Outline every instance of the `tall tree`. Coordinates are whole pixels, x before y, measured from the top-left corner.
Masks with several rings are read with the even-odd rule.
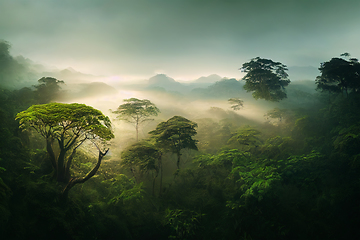
[[[54,172],[54,176],[57,181],[64,184],[63,195],[66,198],[69,191],[75,184],[83,183],[95,175],[100,166],[102,158],[106,155],[109,149],[102,151],[101,146],[102,143],[109,140],[114,137],[111,128],[111,123],[108,117],[104,116],[102,112],[84,104],[78,104],[50,103],[41,105],[33,105],[26,110],[18,113],[16,117],[20,122],[20,128],[27,129],[35,129],[46,141],[46,147]],[[86,141],[91,141],[99,151],[97,163],[91,171],[83,177],[71,178],[70,171],[72,161],[77,149]]]
[[[42,77],[42,78],[38,80],[39,85],[33,85],[36,89],[35,94],[36,100],[39,104],[43,104],[48,103],[55,99],[58,95],[60,91],[61,87],[60,84],[64,84],[64,81],[58,80],[56,78],[48,77]]]
[[[360,89],[360,64],[357,58],[349,58],[351,54],[345,53],[340,55],[345,58],[333,58],[329,61],[322,63],[319,68],[321,75],[316,78],[317,89],[321,91],[326,91],[336,93],[344,92],[347,96],[351,92],[358,92]]]
[[[122,101],[126,102],[118,107],[117,110],[113,111],[112,112],[118,115],[117,118],[118,119],[126,121],[135,125],[136,133],[136,141],[138,141],[138,137],[139,125],[144,122],[147,121],[154,120],[149,117],[153,116],[157,116],[160,111],[152,102],[146,99],[141,100],[136,98],[131,98],[129,99],[125,99]]]
[[[157,143],[165,149],[176,154],[177,154],[177,168],[180,169],[181,150],[185,148],[197,150],[197,146],[196,145],[197,141],[192,138],[196,133],[197,124],[181,116],[175,116],[164,122],[158,124],[155,130],[148,132],[155,137]]]
[[[148,142],[138,142],[128,147],[122,152],[121,156],[122,160],[121,165],[130,170],[137,183],[139,183],[142,177],[145,173],[152,172],[153,183],[152,190],[153,195],[155,195],[155,182],[160,172],[162,167],[161,160],[162,155],[161,151],[152,144]]]
[[[279,62],[275,62],[269,59],[264,59],[257,57],[248,62],[247,62],[242,65],[241,71],[246,72],[246,74],[243,78],[246,82],[243,88],[249,92],[253,92],[252,94],[255,99],[264,99],[268,101],[279,101],[287,97],[285,91],[285,87],[291,82],[288,78],[287,70],[287,66]]]

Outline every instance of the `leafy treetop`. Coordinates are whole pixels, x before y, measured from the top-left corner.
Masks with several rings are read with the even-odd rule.
[[[178,170],[180,165],[180,150],[186,148],[192,149],[194,150],[198,150],[196,145],[197,141],[192,138],[193,136],[197,134],[196,127],[197,129],[197,124],[181,116],[174,116],[167,121],[159,123],[155,130],[148,133],[154,136],[158,145],[162,148],[170,151],[177,154],[178,158],[177,164]]]
[[[55,79],[57,78],[47,77],[43,77],[37,81],[40,84],[34,85],[36,89],[35,93],[38,103],[43,104],[48,103],[58,96],[59,93],[61,88],[60,84],[64,84],[64,81],[60,80]]]
[[[321,91],[336,92],[344,92],[347,94],[350,92],[358,92],[360,88],[360,64],[356,58],[351,58],[347,60],[343,58],[333,58],[329,61],[325,62],[321,64],[319,69],[322,74],[316,78],[317,89]],[[340,55],[347,58],[349,58],[351,54],[345,53]]]
[[[112,112],[118,114],[117,118],[121,120],[125,120],[129,122],[134,123],[138,121],[141,122],[149,120],[151,120],[147,117],[153,116],[157,116],[160,111],[152,102],[146,99],[141,100],[136,98],[131,98],[129,99],[125,99],[122,101],[127,102],[118,107],[117,110],[116,110]]]
[[[259,57],[254,58],[250,61],[243,64],[241,70],[242,71],[247,73],[243,78],[246,82],[243,88],[249,92],[253,92],[253,97],[256,99],[264,99],[270,101],[279,101],[287,97],[285,91],[285,87],[291,82],[288,78],[287,69],[286,65],[279,62],[275,62],[269,59],[263,59]]]
[[[148,142],[138,142],[128,147],[122,152],[121,156],[122,160],[121,165],[122,165],[128,168],[132,171],[134,170],[130,169],[138,165],[140,171],[146,172],[150,170],[156,169],[157,167],[155,164],[156,160],[157,160],[159,155],[159,151],[152,145],[147,143]]]
[[[112,112],[118,115],[117,119],[126,121],[130,123],[134,123],[135,124],[136,132],[136,139],[138,142],[138,129],[140,124],[146,121],[154,120],[149,117],[152,116],[157,116],[160,111],[152,102],[146,99],[141,100],[136,98],[131,98],[129,99],[125,99],[122,101],[126,102],[118,107],[117,110],[113,111]]]
[[[48,103],[50,104],[34,105],[26,110],[17,114],[16,119],[20,119],[20,127],[23,128],[31,127],[40,133],[44,137],[58,139],[59,141],[63,141],[67,140],[64,146],[66,148],[71,148],[76,143],[76,139],[82,141],[91,137],[98,137],[105,140],[109,140],[114,137],[114,136],[111,130],[111,123],[108,117],[104,116],[102,112],[84,104],[72,103],[73,104],[57,103]]]

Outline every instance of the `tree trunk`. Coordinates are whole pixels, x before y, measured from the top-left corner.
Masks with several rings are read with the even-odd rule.
[[[57,181],[60,182],[64,182],[64,183],[68,182],[69,179],[66,179],[65,174],[65,159],[66,151],[64,149],[60,149],[60,153],[57,160],[57,169],[56,167],[57,175]]]
[[[54,170],[55,170],[55,174],[56,173],[56,169],[57,165],[56,162],[56,158],[54,152],[52,148],[52,140],[48,138],[46,140],[46,148],[49,155],[50,160]]]
[[[75,178],[71,178],[67,185],[66,186],[63,190],[61,195],[61,199],[62,201],[66,201],[68,197],[68,194],[71,188],[75,185],[79,183],[83,183],[85,182],[95,175],[99,168],[100,167],[102,158],[108,153],[109,149],[107,149],[104,153],[99,150],[99,154],[97,163],[95,167],[84,177]]]
[[[177,154],[177,169],[180,169],[180,161],[181,155],[179,151]]]
[[[159,191],[159,196],[161,196],[162,192],[162,181],[163,175],[162,160],[162,155],[161,153],[158,160],[158,164],[160,173],[160,181],[159,186],[160,184]]]
[[[65,171],[65,175],[64,175],[67,182],[69,182],[71,177],[70,174],[70,169],[73,158],[76,152],[76,148],[74,148],[66,163]]]
[[[157,177],[157,173],[153,178],[153,182],[152,186],[153,184],[152,189],[152,195],[155,196],[155,182]]]
[[[138,122],[136,122],[136,127],[135,125],[136,129],[136,142],[138,142]]]

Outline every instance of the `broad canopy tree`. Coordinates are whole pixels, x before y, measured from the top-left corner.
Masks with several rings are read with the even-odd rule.
[[[35,93],[36,100],[38,104],[44,104],[48,103],[56,98],[60,92],[61,86],[59,85],[64,84],[64,81],[60,80],[55,79],[57,78],[47,77],[43,77],[38,80],[38,84],[33,86],[36,88]]]
[[[181,116],[175,116],[164,122],[159,123],[155,130],[149,132],[155,139],[157,143],[164,151],[168,151],[177,154],[177,168],[180,169],[181,150],[185,148],[196,150],[198,150],[196,145],[197,141],[192,137],[197,134],[196,127],[197,129],[197,124]]]
[[[348,59],[342,58],[333,58],[329,61],[325,62],[321,64],[319,69],[322,74],[316,78],[317,89],[321,91],[326,91],[334,93],[344,93],[347,95],[351,92],[358,92],[360,89],[360,64],[357,58],[352,58]],[[351,55],[346,53],[345,53],[340,55],[347,58]]]
[[[259,57],[255,57],[249,62],[244,63],[240,69],[242,71],[246,73],[242,80],[246,81],[244,88],[248,92],[253,92],[252,94],[255,99],[263,99],[269,101],[273,101],[277,102],[287,97],[285,91],[285,87],[291,82],[288,78],[287,70],[287,66],[279,62],[275,62],[269,59],[263,59]]]
[[[46,141],[46,147],[54,172],[54,177],[59,182],[65,184],[62,194],[66,198],[69,191],[76,183],[83,183],[95,175],[100,166],[102,158],[107,154],[109,149],[105,150],[102,149],[103,143],[114,137],[111,128],[111,123],[108,117],[104,116],[102,112],[84,104],[72,103],[73,104],[55,103],[51,103],[40,105],[33,105],[26,110],[18,113],[16,117],[20,122],[20,128],[25,129],[35,129]],[[98,150],[99,154],[96,166],[84,177],[71,178],[70,174],[70,169],[72,161],[77,149],[86,141],[91,141]]]
[[[112,112],[118,115],[117,119],[126,121],[135,125],[136,133],[136,141],[138,141],[138,137],[139,125],[144,122],[154,120],[150,117],[153,116],[157,116],[160,111],[152,102],[146,99],[141,100],[136,98],[132,98],[128,99],[125,99],[122,101],[127,102],[118,107],[117,110],[113,111]]]

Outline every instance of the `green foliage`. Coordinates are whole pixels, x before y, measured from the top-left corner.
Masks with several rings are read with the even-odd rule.
[[[158,160],[161,156],[160,151],[150,144],[146,142],[140,142],[130,146],[123,151],[121,155],[122,160],[121,165],[130,170],[137,181],[141,181],[140,180],[144,174],[150,171],[155,171],[157,174],[159,170]]]
[[[111,128],[111,123],[108,117],[104,116],[102,112],[84,104],[76,104],[51,103],[40,105],[34,105],[16,115],[16,119],[20,121],[20,128],[25,129],[35,129],[46,141],[46,149],[51,163],[54,170],[54,177],[59,183],[63,183],[65,186],[62,192],[62,197],[64,201],[66,200],[70,189],[76,184],[83,183],[95,175],[100,166],[102,158],[106,155],[109,149],[102,153],[100,145],[114,137]],[[83,177],[71,178],[71,172],[70,170],[74,156],[78,147],[88,140],[95,145],[99,152],[97,164]],[[54,150],[54,141],[57,145]]]
[[[348,60],[341,58],[333,58],[329,61],[325,62],[321,64],[319,69],[322,74],[316,78],[317,89],[321,91],[325,91],[338,93],[345,92],[347,95],[350,91],[353,92],[357,92],[360,88],[360,74],[360,64],[357,59],[353,58]],[[345,54],[344,57],[349,57],[349,54]]]
[[[144,199],[144,196],[143,183],[137,184],[131,179],[122,174],[120,174],[114,178],[105,181],[111,184],[110,185],[109,188],[111,188],[112,193],[111,195],[115,194],[115,196],[111,198],[108,204],[123,204],[125,205],[132,201],[132,204],[135,204]]]
[[[173,210],[167,209],[165,212],[165,220],[166,224],[170,226],[173,230],[175,230],[176,235],[175,236],[171,236],[168,238],[173,239],[191,239],[195,236],[197,231],[200,227],[201,223],[200,224],[201,218],[206,214],[201,214],[193,211],[177,209]]]
[[[346,128],[342,128],[338,133],[338,137],[337,135],[333,144],[336,150],[340,151],[347,154],[354,155],[359,154],[360,152],[359,145],[360,147],[360,127],[359,123]]]
[[[147,117],[153,116],[157,116],[160,111],[153,103],[146,99],[142,100],[140,100],[135,98],[131,98],[129,99],[124,99],[125,104],[120,105],[117,110],[112,112],[119,115],[117,118],[128,121],[133,122],[138,120],[142,122],[143,121],[151,120]]]
[[[285,88],[291,82],[288,78],[287,69],[286,65],[282,64],[279,62],[274,62],[269,59],[263,59],[259,57],[251,59],[251,61],[243,64],[241,70],[247,74],[241,79],[246,81],[246,82],[243,88],[249,92],[253,92],[252,96],[256,99],[264,99],[268,101],[273,101],[277,102],[287,97],[287,96],[284,90]]]
[[[299,176],[300,175],[303,181],[299,181],[300,184],[304,184],[303,180],[304,181],[312,182],[317,176],[313,173],[310,171],[315,171],[323,164],[321,160],[322,160],[324,156],[318,152],[314,151],[311,152],[311,153],[298,156],[291,156],[285,161],[279,161],[279,166],[281,170],[283,177],[295,176]],[[305,174],[308,170],[309,171],[307,175],[308,177],[306,178],[302,178],[306,175]]]
[[[238,190],[239,189],[241,193],[240,198],[234,202],[232,201],[228,201],[227,206],[233,209],[236,208],[245,206],[248,200],[248,198],[253,197],[260,201],[263,199],[265,194],[271,189],[272,185],[280,180],[280,176],[277,171],[277,167],[273,165],[271,160],[266,160],[257,161],[248,157],[247,161],[234,165],[231,176],[237,179]]]
[[[16,119],[20,121],[20,128],[26,129],[27,128],[32,128],[39,132],[44,138],[53,138],[58,139],[65,138],[69,138],[66,144],[67,149],[68,148],[72,147],[78,138],[90,134],[94,134],[102,139],[109,140],[114,137],[111,131],[111,123],[108,117],[104,116],[100,111],[84,104],[72,103],[74,104],[54,103],[48,103],[50,104],[34,105],[28,108],[28,109],[17,114]]]
[[[77,177],[82,176],[89,172],[94,166],[96,163],[96,157],[93,155],[89,154],[89,152],[85,151],[82,149],[78,150],[72,161],[72,169],[71,167],[72,173],[71,171],[72,176],[76,176]]]
[[[44,104],[48,103],[57,98],[60,92],[61,87],[60,84],[64,84],[64,81],[58,80],[54,78],[50,77],[42,77],[42,78],[38,80],[38,85],[33,85],[36,89],[35,93],[35,97],[38,104]]]
[[[291,155],[298,153],[301,148],[300,144],[290,137],[286,137],[276,136],[277,137],[268,138],[265,142],[261,147],[260,152],[261,150],[261,155],[268,158],[277,159],[282,159],[287,158]]]
[[[245,148],[244,149],[249,151],[250,150],[259,146],[262,142],[262,141],[259,137],[260,133],[261,132],[252,127],[247,125],[238,129],[234,136],[233,136],[229,139],[228,143],[231,144],[235,142],[239,143],[241,146],[245,146]]]
[[[136,98],[132,98],[128,99],[125,99],[122,101],[127,102],[118,107],[117,110],[113,111],[112,112],[117,115],[117,119],[126,121],[130,123],[134,123],[135,124],[136,132],[136,139],[138,142],[138,128],[141,123],[152,120],[154,120],[149,117],[153,116],[157,116],[160,111],[152,102],[146,99],[141,100]]]
[[[287,109],[283,109],[275,108],[273,109],[268,111],[264,116],[267,120],[272,119],[274,119],[278,120],[279,123],[281,123],[285,117],[286,118],[289,114],[289,111]]]
[[[179,116],[175,116],[164,122],[159,123],[155,130],[149,132],[155,139],[160,148],[178,154],[178,160],[177,164],[178,170],[180,165],[180,150],[186,148],[196,150],[198,150],[196,145],[197,141],[193,139],[193,136],[197,134],[196,130],[197,124],[183,117]]]
[[[177,149],[181,149],[187,147],[192,149],[197,150],[195,143],[197,142],[192,139],[192,136],[196,135],[196,130],[197,124],[183,117],[179,116],[174,116],[167,121],[159,123],[155,130],[148,132],[152,135],[155,136],[157,141],[160,143],[165,143],[176,142],[172,147]],[[166,146],[166,144],[163,145]]]

